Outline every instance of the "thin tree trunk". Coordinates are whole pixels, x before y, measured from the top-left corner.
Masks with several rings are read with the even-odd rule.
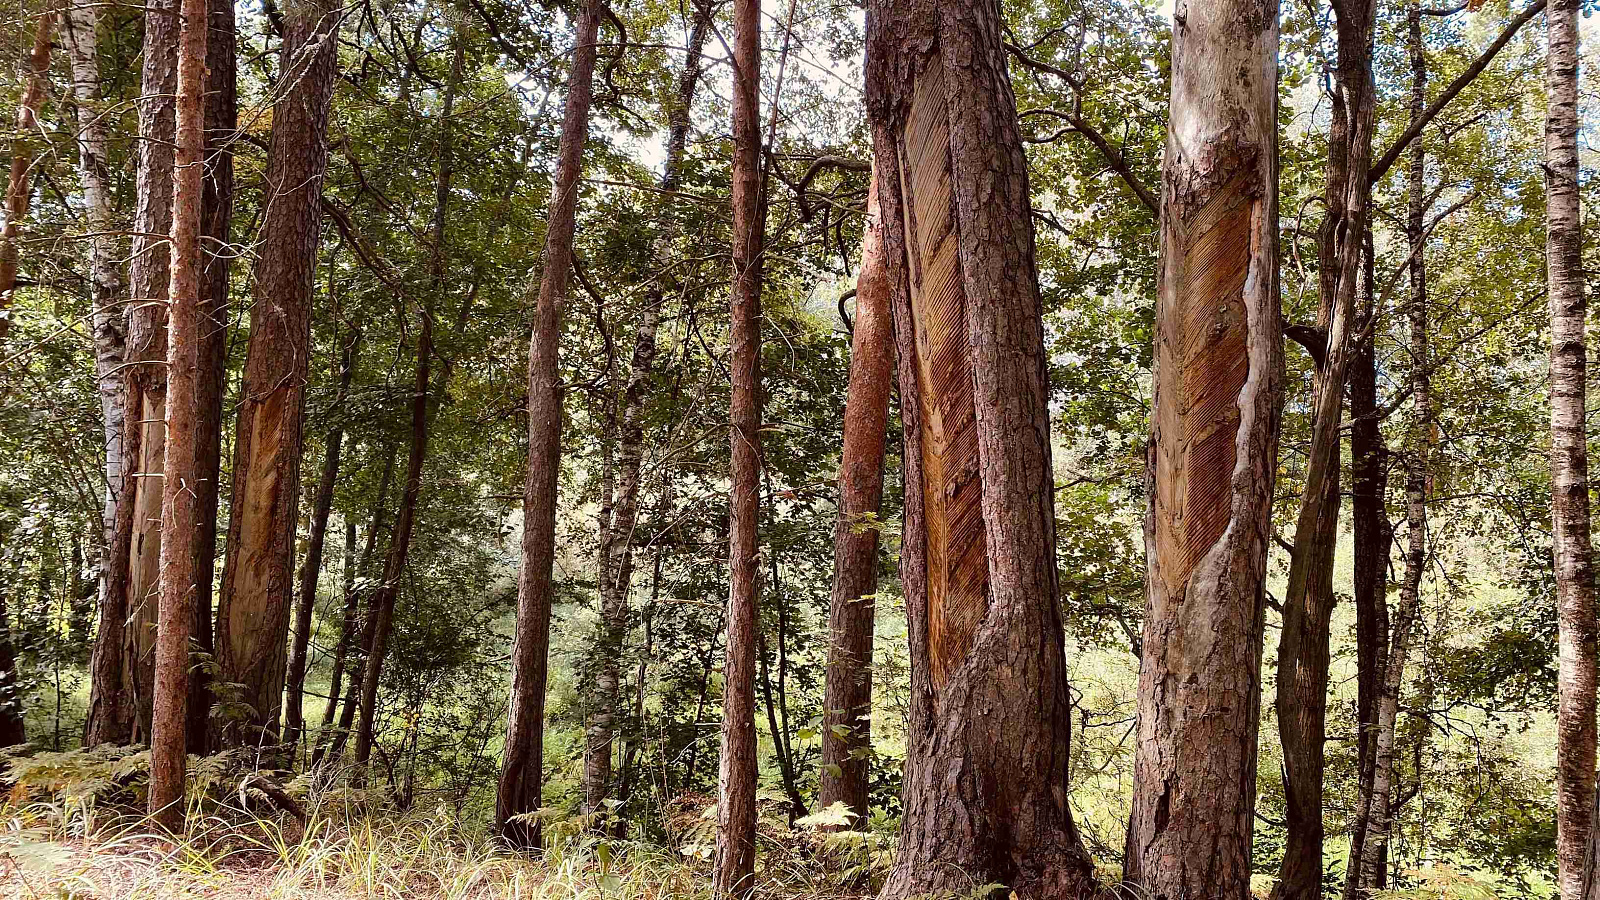
[[[85,721],[84,746],[127,740],[131,728],[126,697],[123,692],[122,647],[126,611],[122,596],[114,606],[110,589],[118,500],[123,488],[124,379],[121,373],[126,337],[125,286],[118,263],[119,253],[114,231],[114,215],[106,123],[99,93],[98,5],[90,0],[71,0],[62,27],[69,55],[78,130],[78,168],[83,191],[88,231],[94,236],[87,241],[97,390],[103,421],[106,484],[98,567],[98,621],[90,664],[91,700]]]
[[[541,846],[541,823],[529,817],[541,806],[544,714],[553,587],[554,541],[563,410],[559,360],[560,317],[570,288],[578,185],[588,131],[598,28],[602,9],[599,0],[586,0],[575,24],[575,41],[554,182],[548,212],[542,271],[529,354],[529,455],[524,497],[524,528],[522,536],[509,717],[505,752],[498,781],[494,829],[511,846],[527,850]]]
[[[754,892],[757,756],[754,690],[758,619],[758,547],[761,396],[759,371],[761,266],[764,231],[762,217],[759,114],[761,73],[761,24],[759,0],[733,0],[732,195],[732,276],[729,336],[730,426],[729,596],[726,609],[726,639],[718,785],[717,828],[713,866],[713,894],[718,897],[748,897]]]
[[[11,622],[4,592],[0,590],[0,747],[8,747],[26,742],[25,711],[20,689],[16,650],[12,635]]]
[[[1548,38],[1546,85],[1547,276],[1551,321],[1550,385],[1552,444],[1551,452],[1553,545],[1559,631],[1558,718],[1556,791],[1558,884],[1562,898],[1578,898],[1584,889],[1582,875],[1585,846],[1589,839],[1596,778],[1596,622],[1586,439],[1586,299],[1584,293],[1577,157],[1579,28],[1577,0],[1552,0],[1546,11]]]
[[[292,599],[306,383],[310,356],[313,281],[320,235],[321,187],[328,161],[327,125],[337,62],[336,47],[342,6],[316,0],[290,6],[282,52],[284,94],[275,101],[266,177],[269,195],[256,267],[250,338],[237,427],[230,522],[218,623],[218,660],[223,681],[244,685],[242,700],[254,709],[254,717],[236,725],[277,735],[285,676],[285,646]],[[255,744],[256,734],[235,731],[227,737]]]
[[[197,473],[196,496],[197,533],[194,546],[197,589],[194,602],[193,639],[200,651],[214,655],[213,590],[216,549],[223,408],[225,391],[232,218],[234,202],[234,169],[231,145],[237,130],[236,22],[232,0],[210,0],[207,52],[206,129],[206,165],[201,228],[204,256],[202,280],[202,324],[196,420]],[[209,717],[212,695],[208,679],[197,669],[191,677],[187,742],[191,754],[209,750]]]
[[[37,112],[46,94],[52,46],[51,39],[56,12],[56,0],[51,0],[37,20],[33,45],[25,75],[26,82],[18,106],[16,121],[17,133],[12,143],[12,155],[4,203],[5,222],[0,229],[0,349],[2,349],[11,323],[11,311],[17,279],[22,221],[27,215],[32,192],[36,123]]]
[[[396,447],[391,445],[386,454],[364,547],[358,568],[354,551],[355,535],[353,518],[347,516],[346,533],[344,598],[345,602],[341,624],[340,639],[336,647],[328,698],[321,725],[325,728],[333,723],[344,677],[352,649],[357,652],[357,666],[353,671],[352,682],[359,681],[361,647],[356,645],[359,628],[360,592],[357,587],[357,573],[365,574],[373,553],[376,535],[382,528],[383,510],[391,481],[396,453]]]
[[[1283,383],[1283,360],[1277,268],[1277,74],[1278,12],[1276,0],[1194,0],[1175,29],[1170,116],[1161,208],[1162,240],[1155,346],[1155,395],[1148,471],[1146,615],[1142,641],[1133,807],[1125,855],[1125,878],[1151,897],[1246,898],[1250,893],[1265,607],[1264,596]]]
[[[195,430],[200,397],[202,334],[207,325],[201,293],[204,263],[201,248],[205,128],[204,95],[209,19],[206,0],[182,0],[177,81],[172,211],[169,339],[165,469],[163,481],[161,570],[148,803],[149,817],[173,835],[181,832],[184,820],[190,634],[196,590],[195,554],[198,500],[195,490],[201,455]]]
[[[318,580],[322,566],[324,544],[341,462],[344,434],[342,424],[336,424],[328,430],[325,442],[325,456],[312,508],[305,561],[301,569],[299,591],[295,608],[288,668],[284,744],[296,745],[304,729],[303,698]],[[352,381],[357,346],[361,332],[353,331],[341,353],[335,409],[347,395]],[[329,697],[336,696],[336,688]]]
[[[860,271],[857,279],[856,306],[839,475],[839,503],[834,535],[834,568],[829,610],[829,648],[825,676],[821,763],[817,807],[823,810],[840,803],[855,816],[850,826],[864,829],[870,814],[868,792],[874,617],[879,564],[880,524],[877,520],[882,500],[890,392],[894,362],[894,343],[890,313],[890,285],[885,268],[877,178],[870,182]]]
[[[652,246],[653,277],[638,324],[618,421],[618,465],[614,511],[600,546],[602,624],[597,649],[596,695],[586,728],[585,806],[594,813],[611,794],[611,750],[614,740],[614,724],[633,565],[634,534],[637,523],[643,453],[644,413],[655,370],[658,325],[669,291],[674,245],[680,229],[674,205],[663,202],[657,217],[658,234]],[[701,73],[701,52],[710,22],[697,3],[682,72],[667,110],[668,130],[664,168],[659,187],[664,197],[672,195],[680,186],[689,125],[689,114]]]
[[[1387,579],[1392,531],[1386,512],[1389,450],[1382,439],[1377,399],[1376,318],[1382,313],[1374,307],[1372,242],[1369,229],[1363,259],[1363,283],[1357,305],[1362,311],[1361,338],[1351,361],[1348,394],[1351,417],[1352,530],[1354,534],[1353,596],[1356,618],[1358,699],[1357,710],[1357,793],[1350,830],[1351,846],[1345,881],[1345,900],[1361,900],[1360,858],[1368,830],[1372,793],[1373,755],[1379,697],[1382,693],[1388,638]]]
[[[905,442],[906,506],[902,559],[913,676],[899,855],[881,895],[889,899],[968,890],[972,881],[1003,883],[1022,897],[1074,897],[1093,888],[1093,870],[1069,806],[1070,699],[1055,567],[1053,494],[1044,347],[1025,159],[1003,46],[1000,3],[943,4],[924,0],[872,0],[868,17],[867,107],[873,126],[885,259],[892,286]]]
[[[361,682],[359,721],[354,754],[358,772],[368,764],[375,735],[378,689],[394,612],[414,530],[429,440],[429,400],[432,393],[443,395],[449,364],[444,365],[438,386],[431,385],[435,297],[445,289],[446,259],[445,226],[454,174],[453,118],[456,95],[463,74],[464,40],[459,32],[453,36],[454,52],[442,99],[438,136],[438,169],[431,233],[433,242],[428,286],[420,316],[414,389],[411,407],[411,432],[407,476],[397,516],[395,529],[381,580],[372,593],[364,629],[365,660]],[[473,298],[470,293],[460,309],[464,321]]]
[[[1352,0],[1337,6],[1337,51],[1325,199],[1327,214],[1320,240],[1318,328],[1326,341],[1322,361],[1315,374],[1311,440],[1307,452],[1306,474],[1290,562],[1279,651],[1275,706],[1284,753],[1287,836],[1279,880],[1272,895],[1279,900],[1320,900],[1324,833],[1322,801],[1324,779],[1330,624],[1334,603],[1333,574],[1340,505],[1340,437],[1344,388],[1353,350],[1351,338],[1370,194],[1369,178],[1375,101],[1371,67],[1375,4],[1369,0]]]
[[[114,562],[108,603],[123,613],[121,697],[127,710],[104,709],[114,719],[126,715],[128,740],[139,744],[150,740],[160,552],[167,381],[168,236],[172,225],[173,172],[179,16],[177,0],[147,0],[143,42],[133,255],[130,270],[131,305],[128,312],[123,453],[133,484],[120,495],[115,519]]]

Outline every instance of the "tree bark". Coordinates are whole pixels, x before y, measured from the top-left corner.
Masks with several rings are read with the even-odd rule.
[[[327,528],[340,469],[344,435],[342,424],[334,424],[325,437],[325,457],[312,507],[305,560],[301,569],[299,590],[295,608],[288,668],[284,744],[298,744],[304,730],[303,698],[317,588],[322,562]],[[344,400],[350,389],[360,331],[353,331],[341,353],[335,407]]]
[[[121,638],[121,688],[90,711],[104,719],[104,727],[92,726],[89,731],[119,735],[108,739],[141,743],[150,741],[161,533],[167,379],[168,236],[172,223],[173,172],[179,16],[177,0],[147,0],[142,50],[136,200],[125,367],[125,426],[122,451],[132,483],[119,496],[114,524],[113,561],[107,599],[125,623]]]
[[[901,564],[913,667],[899,856],[881,894],[888,899],[966,891],[973,880],[1006,884],[1021,897],[1073,897],[1093,890],[1092,867],[1068,805],[1070,700],[1055,568],[1053,494],[1044,349],[1025,158],[1002,42],[1000,5],[992,0],[955,4],[919,0],[872,0],[868,17],[867,107],[873,127],[885,258],[892,288],[905,439],[906,510]]]
[[[834,568],[829,610],[829,652],[825,674],[821,766],[817,807],[822,810],[841,803],[855,816],[850,825],[864,829],[870,813],[868,791],[874,617],[879,561],[880,529],[877,517],[881,508],[890,393],[894,362],[889,280],[885,267],[877,177],[870,184],[861,262],[856,291],[856,307],[839,476],[839,512],[834,535]]]
[[[530,347],[528,400],[529,454],[524,499],[524,528],[522,537],[509,718],[505,753],[498,782],[494,830],[516,848],[533,849],[541,846],[541,824],[531,816],[542,803],[543,726],[553,588],[554,540],[563,410],[559,360],[560,317],[570,288],[578,185],[588,131],[597,38],[602,7],[599,0],[586,0],[575,24],[575,40],[556,169],[548,213],[543,262]]]
[[[369,527],[358,567],[355,555],[354,519],[346,514],[346,528],[344,605],[339,642],[336,646],[328,698],[321,723],[324,730],[333,723],[347,667],[354,650],[356,665],[351,671],[351,683],[360,682],[361,663],[364,646],[356,645],[360,626],[360,592],[357,586],[357,572],[365,575],[374,551],[376,535],[383,528],[383,514],[394,467],[396,449],[392,444],[386,453]],[[320,746],[313,767],[320,761],[322,748]],[[327,739],[325,734],[319,738],[319,745]],[[347,729],[349,722],[340,727]]]
[[[234,202],[234,174],[232,142],[237,136],[237,76],[235,12],[231,0],[211,0],[209,14],[210,28],[207,44],[205,126],[205,176],[201,228],[204,258],[201,288],[203,327],[197,339],[200,343],[200,368],[196,413],[197,478],[196,493],[197,534],[195,539],[196,593],[194,602],[193,639],[200,651],[214,655],[213,600],[223,412],[229,316],[231,225]],[[209,750],[209,717],[212,695],[209,680],[198,670],[191,676],[187,746],[192,754]]]
[[[680,230],[674,205],[668,200],[657,214],[657,236],[652,246],[653,277],[641,311],[619,415],[618,466],[613,517],[603,535],[600,551],[602,625],[596,658],[599,665],[595,697],[586,730],[585,805],[592,813],[611,795],[611,763],[621,658],[626,636],[628,599],[631,587],[644,443],[644,414],[655,372],[658,327],[670,286],[676,283],[672,267],[674,246]],[[696,3],[683,68],[666,111],[668,126],[665,161],[659,187],[665,198],[678,191],[689,128],[689,114],[701,75],[701,52],[710,22]]]
[[[1552,0],[1546,11],[1548,40],[1546,87],[1547,278],[1551,320],[1550,384],[1552,445],[1551,454],[1553,547],[1559,633],[1557,768],[1556,783],[1558,885],[1563,899],[1581,896],[1584,849],[1589,838],[1595,789],[1596,741],[1596,624],[1586,437],[1586,313],[1581,252],[1577,148],[1578,56],[1578,0]]]
[[[17,133],[12,143],[12,154],[5,197],[5,221],[0,230],[0,349],[2,349],[11,324],[11,309],[17,280],[22,220],[26,217],[31,198],[37,112],[46,94],[52,46],[51,39],[57,4],[53,0],[37,18],[34,41],[25,77],[26,83],[19,101],[16,119]]]
[[[170,320],[165,458],[162,498],[162,533],[159,616],[150,758],[148,809],[151,819],[170,833],[181,833],[184,821],[190,636],[196,587],[195,547],[198,534],[196,486],[201,454],[195,435],[202,377],[201,336],[207,326],[201,293],[204,263],[201,247],[205,128],[204,95],[209,19],[206,0],[182,0],[177,80],[170,275]]]
[[[1293,543],[1280,642],[1275,705],[1284,751],[1287,837],[1279,881],[1272,895],[1279,900],[1319,900],[1321,894],[1324,831],[1322,801],[1324,780],[1330,621],[1335,600],[1332,579],[1340,507],[1339,450],[1344,388],[1353,350],[1351,338],[1370,194],[1369,174],[1375,102],[1371,67],[1375,4],[1369,0],[1354,0],[1336,6],[1338,43],[1325,199],[1327,211],[1319,248],[1319,326],[1327,338],[1327,352],[1315,375],[1312,428],[1303,493]]]
[[[1125,854],[1125,878],[1154,900],[1196,897],[1247,898],[1250,892],[1265,606],[1265,584],[1283,383],[1283,358],[1277,261],[1277,3],[1272,0],[1190,0],[1175,13],[1172,94],[1161,207],[1162,245],[1155,345],[1155,394],[1148,475],[1146,615],[1142,641],[1133,809]]]
[[[750,897],[754,891],[757,759],[754,692],[758,621],[758,549],[761,397],[760,393],[760,301],[764,231],[760,160],[761,17],[759,0],[733,0],[733,14],[732,181],[732,260],[729,337],[730,407],[729,594],[726,609],[726,638],[718,784],[717,829],[713,867],[713,894],[718,897]]]
[[[62,29],[70,61],[77,128],[78,166],[86,213],[89,282],[91,294],[96,385],[102,413],[106,485],[98,566],[98,621],[90,664],[91,704],[85,720],[84,746],[126,740],[130,725],[126,718],[121,649],[124,633],[125,606],[109,603],[118,498],[124,488],[122,442],[125,419],[124,380],[121,373],[126,337],[125,285],[118,263],[118,240],[111,234],[115,229],[107,130],[102,103],[98,45],[99,7],[91,0],[70,0]]]
[[[285,675],[285,648],[292,597],[306,385],[310,355],[310,325],[314,272],[320,236],[321,188],[329,154],[326,133],[337,61],[336,44],[343,9],[336,3],[311,0],[289,6],[282,56],[284,94],[275,101],[266,177],[269,192],[255,272],[255,299],[237,428],[229,535],[218,619],[218,658],[223,680],[245,686],[241,699],[254,713],[237,727],[258,728],[277,736]],[[254,744],[257,735],[237,730],[227,737]]]
[[[1348,389],[1351,422],[1352,530],[1354,535],[1353,596],[1356,618],[1358,704],[1357,709],[1357,794],[1350,827],[1351,849],[1346,869],[1345,900],[1363,900],[1360,864],[1371,809],[1374,739],[1387,655],[1389,624],[1387,604],[1387,580],[1392,531],[1386,512],[1389,449],[1382,439],[1378,408],[1375,327],[1380,311],[1374,308],[1372,243],[1369,229],[1363,254],[1363,280],[1357,306],[1362,310],[1361,337],[1351,361]]]

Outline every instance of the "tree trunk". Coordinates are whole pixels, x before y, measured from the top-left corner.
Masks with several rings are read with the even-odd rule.
[[[1327,211],[1319,248],[1319,305],[1317,326],[1326,337],[1325,356],[1315,375],[1311,441],[1288,578],[1280,643],[1275,704],[1284,753],[1287,837],[1279,881],[1272,895],[1279,900],[1320,900],[1324,834],[1322,801],[1324,780],[1330,621],[1335,600],[1332,581],[1340,504],[1340,437],[1344,388],[1352,354],[1351,337],[1370,194],[1369,172],[1375,103],[1371,66],[1375,4],[1368,0],[1353,0],[1336,6],[1338,56],[1335,73],[1325,200]]]
[[[820,810],[840,803],[856,816],[850,825],[864,829],[870,813],[868,791],[874,616],[879,560],[880,529],[877,517],[881,507],[890,392],[894,362],[889,280],[885,267],[877,181],[874,177],[869,187],[866,228],[856,292],[856,307],[839,476],[839,512],[834,535],[834,569],[829,611],[829,652],[825,675],[821,765],[817,805]]]
[[[599,0],[586,0],[575,24],[575,40],[555,176],[547,218],[547,229],[529,360],[529,456],[524,498],[524,529],[522,537],[509,718],[505,750],[497,790],[494,830],[513,847],[531,850],[540,846],[542,835],[539,821],[530,817],[542,803],[543,726],[553,588],[554,540],[563,410],[559,361],[560,316],[570,287],[578,185],[588,131],[597,38],[602,7]]]
[[[170,275],[170,317],[165,468],[163,481],[160,592],[150,764],[148,811],[151,819],[170,833],[180,834],[184,824],[190,634],[196,590],[195,547],[198,535],[196,486],[201,454],[195,435],[202,375],[201,336],[207,326],[201,293],[204,263],[201,247],[205,128],[204,96],[209,20],[206,0],[182,0],[177,80]]]
[[[1558,885],[1563,899],[1581,895],[1584,849],[1590,833],[1596,776],[1596,624],[1586,441],[1586,304],[1582,271],[1577,149],[1578,55],[1578,0],[1552,0],[1547,9],[1548,45],[1546,83],[1547,275],[1551,322],[1550,384],[1552,443],[1551,454],[1553,545],[1559,631],[1559,697],[1556,789]]]
[[[20,692],[20,684],[15,645],[12,637],[11,622],[4,593],[0,591],[0,747],[8,747],[26,742],[24,702]]]
[[[123,489],[124,380],[121,370],[125,349],[125,286],[119,266],[118,240],[112,234],[115,228],[106,121],[99,92],[98,7],[92,0],[71,0],[63,21],[63,33],[70,60],[78,136],[78,166],[83,192],[88,232],[88,270],[91,293],[96,382],[103,422],[106,485],[98,566],[98,620],[90,663],[91,701],[85,723],[84,746],[125,741],[130,727],[123,688],[122,649],[125,604],[111,605],[109,592],[118,498]]]
[[[120,709],[108,702],[92,712],[108,717],[103,732],[124,735],[112,740],[150,741],[160,551],[167,380],[167,347],[168,235],[171,230],[179,15],[177,0],[147,0],[142,51],[136,201],[125,368],[125,425],[122,453],[132,484],[119,495],[112,552],[114,561],[107,601],[123,618]]]
[[[10,328],[12,306],[17,278],[22,221],[26,217],[32,192],[37,111],[46,94],[52,46],[51,39],[57,4],[50,2],[38,18],[26,76],[27,81],[19,101],[16,119],[17,132],[12,144],[12,156],[4,202],[5,221],[0,230],[0,350]]]
[[[312,507],[305,561],[301,569],[299,591],[294,612],[293,632],[288,664],[287,697],[284,742],[292,746],[298,743],[304,730],[303,698],[318,580],[322,566],[324,543],[340,467],[344,436],[342,424],[336,424],[328,430],[325,442],[325,457]],[[360,331],[350,334],[341,354],[335,408],[344,399],[350,388]],[[329,697],[336,696],[336,688]]]
[[[1382,312],[1374,308],[1372,243],[1369,229],[1363,259],[1363,283],[1357,306],[1362,310],[1361,338],[1352,357],[1348,388],[1351,422],[1352,530],[1354,535],[1353,596],[1356,618],[1358,702],[1357,707],[1357,794],[1350,827],[1351,849],[1346,869],[1345,900],[1363,900],[1359,862],[1367,833],[1371,805],[1373,765],[1378,704],[1384,678],[1388,638],[1387,579],[1392,531],[1386,512],[1389,450],[1382,439],[1377,401],[1376,318]]]
[[[193,638],[200,651],[214,654],[213,592],[229,312],[231,227],[234,199],[233,142],[237,128],[236,22],[232,0],[211,0],[209,13],[210,29],[207,45],[206,161],[201,230],[205,257],[201,289],[203,321],[200,335],[200,363],[196,415],[197,476],[196,493],[197,534],[195,539],[196,593],[194,603]],[[197,670],[191,677],[187,744],[191,753],[204,753],[209,747],[209,715],[212,697],[209,681]]]
[[[360,726],[356,735],[355,758],[359,773],[368,763],[375,734],[378,689],[395,607],[414,529],[429,440],[429,399],[434,392],[442,396],[449,365],[443,368],[439,386],[430,384],[433,351],[434,299],[445,288],[446,246],[445,225],[454,173],[453,142],[454,106],[464,64],[464,40],[459,32],[453,35],[454,54],[443,93],[438,135],[438,172],[431,230],[432,240],[429,279],[421,310],[413,397],[411,405],[411,432],[407,476],[396,520],[395,530],[380,582],[373,590],[364,627],[363,645],[366,650],[360,690]],[[460,309],[464,320],[472,300],[470,293]]]
[[[1277,4],[1271,0],[1196,0],[1180,8],[1174,35],[1172,95],[1161,208],[1162,245],[1155,345],[1155,395],[1148,475],[1146,614],[1142,643],[1133,809],[1125,854],[1125,878],[1154,900],[1195,897],[1246,898],[1250,893],[1265,608],[1264,597],[1283,382],[1283,359],[1277,261]]]
[[[1053,494],[1044,349],[1025,158],[1007,69],[997,1],[951,4],[919,0],[873,0],[868,15],[867,104],[874,134],[884,252],[893,298],[905,443],[905,522],[902,561],[913,675],[899,857],[881,893],[884,898],[966,891],[971,881],[1002,883],[1026,897],[1072,897],[1091,891],[1094,874],[1068,804],[1070,701],[1055,567]]]
[[[321,187],[328,160],[327,126],[336,66],[337,30],[343,14],[336,3],[308,2],[290,5],[282,53],[282,85],[290,86],[275,103],[266,177],[269,192],[256,267],[250,338],[237,426],[230,524],[218,622],[218,658],[223,680],[245,686],[241,700],[253,709],[253,717],[227,727],[257,728],[276,738],[285,676],[285,646],[292,598],[306,382],[310,357],[313,280],[320,235]],[[228,738],[254,744],[258,735],[240,730]]]
[[[734,0],[733,7],[732,188],[732,261],[729,334],[730,408],[729,594],[726,609],[726,639],[718,785],[717,826],[712,886],[715,897],[748,897],[754,893],[757,758],[754,693],[758,620],[758,543],[761,398],[759,392],[761,257],[765,231],[762,216],[760,153],[761,18],[759,0]]]
[[[596,656],[599,667],[593,708],[586,728],[585,803],[590,811],[598,810],[611,793],[611,760],[621,658],[626,635],[627,603],[631,587],[635,528],[637,524],[644,439],[644,412],[655,370],[658,328],[662,309],[676,279],[672,276],[673,247],[680,230],[674,205],[670,201],[662,204],[657,217],[658,233],[652,247],[654,273],[638,323],[619,419],[618,466],[614,511],[600,548],[602,628]],[[668,197],[680,186],[689,124],[689,114],[701,74],[701,51],[710,23],[697,3],[682,72],[667,110],[668,134],[660,191]]]
[[[392,476],[396,452],[392,444],[386,453],[372,515],[358,567],[354,551],[355,535],[354,519],[346,514],[346,528],[344,605],[339,642],[336,646],[328,697],[321,724],[324,730],[333,723],[347,667],[354,650],[356,665],[351,671],[351,683],[360,682],[361,662],[364,646],[358,646],[360,595],[357,584],[357,573],[365,574],[373,554],[376,536],[383,526],[383,514]],[[313,766],[320,760],[323,747],[319,746]],[[319,745],[323,744],[327,738],[319,735]],[[349,728],[347,721],[342,727]]]

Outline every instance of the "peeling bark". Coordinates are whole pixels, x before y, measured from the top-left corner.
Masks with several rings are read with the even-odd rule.
[[[1155,345],[1155,395],[1148,476],[1146,614],[1142,643],[1133,806],[1123,876],[1150,898],[1247,898],[1250,886],[1268,549],[1283,381],[1277,260],[1277,4],[1272,0],[1190,0],[1176,9],[1169,135],[1163,176],[1162,245]]]

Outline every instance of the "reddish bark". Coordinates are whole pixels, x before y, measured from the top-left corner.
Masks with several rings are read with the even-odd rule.
[[[12,155],[4,201],[5,222],[0,229],[0,348],[2,348],[11,323],[11,309],[17,280],[22,220],[26,217],[31,198],[37,112],[46,92],[52,45],[50,41],[57,8],[53,1],[37,19],[33,46],[29,59],[26,84],[19,101],[16,119],[17,134],[12,143]]]

